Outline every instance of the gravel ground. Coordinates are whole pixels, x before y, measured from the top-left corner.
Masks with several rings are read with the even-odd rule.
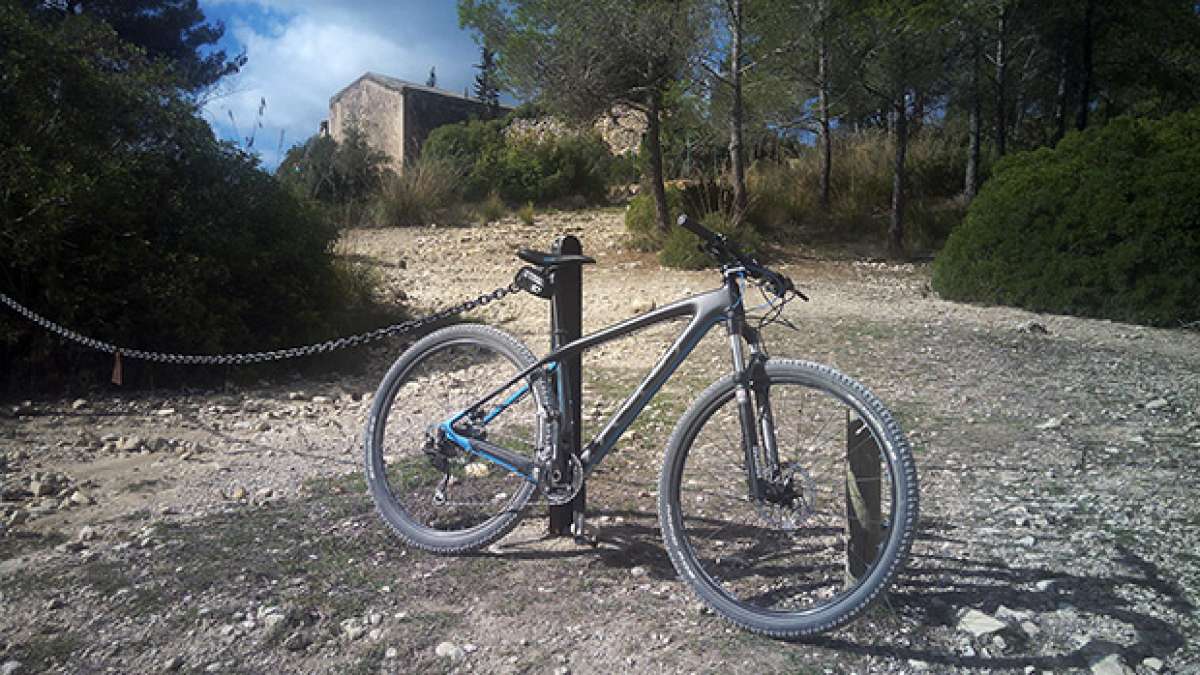
[[[929,292],[927,266],[825,260],[797,245],[779,253],[780,265],[813,299],[787,308],[796,330],[774,325],[766,336],[773,353],[829,363],[865,382],[898,414],[915,448],[922,488],[922,525],[911,563],[885,602],[851,626],[813,642],[791,645],[750,636],[703,612],[674,573],[659,540],[654,507],[658,463],[670,427],[695,394],[728,367],[724,341],[711,335],[638,423],[589,488],[589,506],[602,544],[594,549],[544,537],[544,508],[536,507],[525,524],[485,555],[442,559],[407,550],[386,533],[363,492],[358,455],[363,418],[378,377],[404,346],[396,342],[361,351],[365,373],[193,391],[81,391],[60,399],[10,402],[0,417],[0,672],[118,672],[840,672],[998,671],[1197,672],[1200,512],[1195,481],[1200,475],[1200,333],[941,302]],[[508,219],[491,227],[350,231],[339,252],[378,271],[385,295],[422,313],[511,281],[519,246],[546,247],[557,233],[576,234],[599,263],[585,270],[585,331],[717,284],[713,272],[670,272],[622,247],[621,212],[606,211],[542,215],[533,227]],[[666,325],[586,354],[585,436],[657,358],[678,328]],[[543,353],[547,312],[545,301],[526,295],[481,309],[471,316],[512,332]]]

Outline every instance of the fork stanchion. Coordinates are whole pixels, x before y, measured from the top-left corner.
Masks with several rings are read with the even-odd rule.
[[[582,263],[569,263],[558,266],[551,276],[553,295],[551,299],[551,349],[557,348],[582,336]],[[560,447],[576,456],[581,455],[581,357],[577,355],[563,361],[555,371],[553,382],[561,402]],[[571,503],[549,508],[549,534],[554,535],[571,535],[582,536],[586,501],[586,484]],[[566,234],[555,241],[552,252],[558,255],[583,255],[580,239]],[[562,452],[565,464],[557,468],[568,471],[565,461],[566,452]],[[578,525],[577,531],[572,531],[574,525]]]
[[[863,575],[878,556],[878,549],[881,539],[881,483],[880,448],[863,420],[855,417],[847,420],[846,510],[848,535],[846,549],[846,581],[849,586]]]

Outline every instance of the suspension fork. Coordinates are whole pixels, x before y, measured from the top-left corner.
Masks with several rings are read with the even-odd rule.
[[[736,280],[726,283],[735,301],[727,317],[727,333],[730,344],[734,373],[734,384],[742,439],[748,496],[754,502],[762,501],[763,496],[758,464],[760,452],[751,383],[751,369],[745,358],[742,342],[744,328],[744,311],[741,306],[741,289]]]
[[[767,355],[761,344],[761,334],[756,329],[743,325],[743,334],[750,347],[750,361],[748,365],[749,385],[753,398],[753,408],[757,413],[757,431],[761,434],[760,438],[765,478],[772,480],[780,476],[780,464],[775,425],[770,397],[770,384],[766,369]]]

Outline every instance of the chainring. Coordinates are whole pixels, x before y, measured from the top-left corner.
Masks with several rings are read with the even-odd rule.
[[[551,471],[543,471],[542,475],[548,477],[543,479],[542,490],[548,503],[552,506],[561,506],[569,503],[577,496],[583,485],[583,469],[582,464],[578,456],[571,453],[568,457],[572,478],[570,484],[553,484],[549,478]]]

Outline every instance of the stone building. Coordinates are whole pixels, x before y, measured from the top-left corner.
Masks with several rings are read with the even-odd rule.
[[[488,116],[489,109],[485,103],[459,94],[413,83],[369,71],[331,97],[328,127],[331,136],[341,143],[352,121],[356,120],[372,147],[385,153],[390,157],[393,168],[401,172],[405,164],[416,160],[423,143],[433,129],[445,125]],[[505,114],[511,110],[501,106],[497,114]]]

